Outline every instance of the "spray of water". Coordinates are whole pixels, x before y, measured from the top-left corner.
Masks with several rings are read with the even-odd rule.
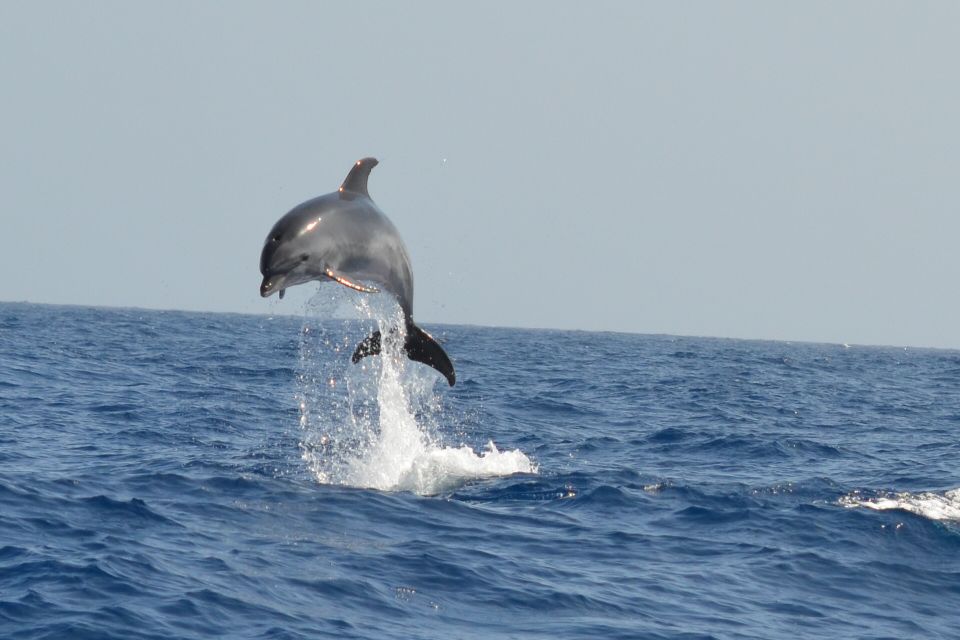
[[[907,492],[893,493],[878,493],[874,495],[864,495],[858,491],[853,492],[839,499],[841,505],[851,508],[860,507],[881,511],[890,510],[902,510],[934,520],[943,521],[960,521],[960,488],[945,491],[943,494],[930,492],[914,493]]]
[[[402,350],[405,338],[401,310],[389,296],[361,295],[341,287],[322,287],[310,301],[301,334],[298,380],[302,455],[312,473],[322,483],[430,494],[445,492],[470,480],[522,473],[537,473],[536,465],[519,450],[499,451],[491,440],[479,455],[467,445],[445,447],[439,434],[456,429],[455,416],[445,408],[442,395],[433,389],[440,379],[430,368],[409,361]],[[349,360],[357,343],[377,328],[382,332],[382,353],[354,365]]]

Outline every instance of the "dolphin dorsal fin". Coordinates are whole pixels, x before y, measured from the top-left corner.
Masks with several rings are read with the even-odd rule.
[[[378,163],[377,159],[370,157],[366,157],[356,162],[350,171],[340,187],[340,192],[348,191],[360,194],[369,197],[367,186],[368,178],[371,171]]]

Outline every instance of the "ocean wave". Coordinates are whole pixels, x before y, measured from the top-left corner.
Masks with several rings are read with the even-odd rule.
[[[358,638],[716,638],[955,637],[951,612],[960,581],[956,432],[960,392],[951,382],[958,356],[924,352],[644,336],[426,325],[447,342],[462,379],[451,389],[427,366],[382,356],[351,365],[352,348],[374,327],[349,300],[350,324],[319,311],[303,319],[0,305],[0,312],[20,317],[0,344],[0,491],[0,638]]]

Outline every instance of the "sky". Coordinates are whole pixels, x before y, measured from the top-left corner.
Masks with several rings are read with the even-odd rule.
[[[446,323],[960,348],[960,81],[960,2],[519,2],[515,3],[385,2],[124,2],[0,2],[0,273],[0,300],[254,313],[301,313],[316,284],[291,289],[284,301],[260,299],[258,261],[265,235],[278,218],[301,201],[336,189],[356,159],[376,156],[369,193],[400,230],[410,253],[416,280],[415,316],[419,324]]]

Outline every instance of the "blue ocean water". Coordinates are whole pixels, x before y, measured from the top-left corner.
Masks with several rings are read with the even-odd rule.
[[[322,301],[299,318],[0,304],[0,638],[960,638],[960,353],[952,351],[430,325],[455,361],[460,382],[451,390],[431,369],[386,355],[350,366],[351,348],[384,312],[358,304],[354,319],[327,315]]]

